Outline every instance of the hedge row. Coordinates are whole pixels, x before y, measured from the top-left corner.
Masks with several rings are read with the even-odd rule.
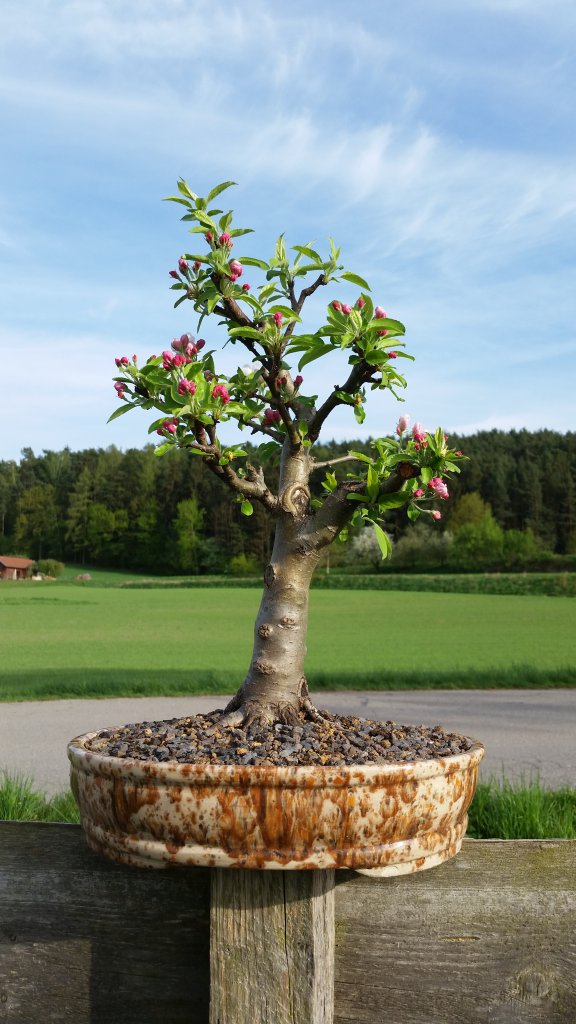
[[[480,574],[434,574],[354,575],[333,573],[320,575],[313,579],[312,587],[323,589],[396,591],[426,591],[450,593],[473,593],[507,595],[535,595],[576,597],[576,573],[502,573]],[[262,587],[262,581],[260,577],[236,578],[217,576],[200,576],[184,579],[128,581],[119,585],[134,588],[167,588]]]

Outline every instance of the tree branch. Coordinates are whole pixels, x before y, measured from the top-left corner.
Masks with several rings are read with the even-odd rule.
[[[351,480],[342,483],[328,495],[322,505],[310,519],[306,530],[308,543],[315,550],[320,550],[334,540],[337,535],[347,524],[353,516],[357,503],[347,499],[349,494],[365,495],[366,480]],[[406,481],[419,475],[420,468],[409,463],[401,463],[396,466],[395,470],[380,486],[379,495],[394,493],[400,490]]]
[[[345,403],[343,399],[339,398],[337,392],[342,391],[352,396],[372,375],[373,368],[362,361],[353,366],[348,378],[343,386],[335,385],[334,390],[316,411],[309,423],[309,429],[308,436],[312,442],[317,440],[324,422],[336,407]]]
[[[361,461],[356,456],[348,454],[348,455],[339,457],[321,462],[314,461],[312,467],[312,471],[325,468],[331,466],[350,461]]]

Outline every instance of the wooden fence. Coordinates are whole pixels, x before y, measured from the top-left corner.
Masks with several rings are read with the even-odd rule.
[[[373,880],[347,871],[334,873],[334,1023],[343,1024],[576,1024],[576,841],[467,841],[457,859],[433,870],[396,879]],[[208,1024],[210,995],[210,870],[200,869],[149,872],[113,865],[87,851],[79,826],[0,822],[0,1023],[13,1024]],[[212,982],[227,990],[226,964],[231,976],[243,972],[250,986],[268,946],[285,940],[287,966],[281,978],[268,978],[269,993],[283,985],[297,990],[299,971],[308,972],[314,952],[289,925],[271,925],[268,917],[261,950],[251,957],[240,936],[223,939],[221,964],[212,968]],[[308,886],[323,885],[321,872],[257,872],[262,879],[263,906],[289,900],[293,876],[308,876]],[[307,1021],[298,1011],[290,1011],[285,1021]],[[227,872],[226,886],[234,874],[241,889],[241,873]],[[265,1024],[266,1009],[251,1024]],[[212,1010],[212,1021],[228,1019]],[[286,926],[286,937],[274,934]],[[239,1008],[235,1020],[245,1021]]]

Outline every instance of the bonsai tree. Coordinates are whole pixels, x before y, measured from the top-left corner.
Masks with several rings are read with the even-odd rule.
[[[404,349],[404,326],[371,300],[366,280],[344,269],[332,239],[326,258],[309,245],[294,245],[289,254],[282,235],[269,261],[233,254],[236,241],[251,229],[233,227],[233,213],[214,208],[218,196],[235,183],[223,182],[201,198],[179,179],[177,195],[168,198],[184,208],[183,219],[201,244],[182,256],[171,273],[177,306],[189,300],[198,316],[198,332],[205,318],[216,318],[225,340],[247,351],[235,373],[225,376],[204,340],[187,333],[172,341],[170,348],[139,363],[136,356],[116,358],[115,388],[122,403],[110,419],[137,407],[161,413],[149,428],[163,439],[155,451],[162,456],[176,445],[198,456],[226,485],[246,516],[258,501],[275,520],[275,537],[271,559],[264,572],[264,590],[255,626],[253,656],[244,682],[227,707],[221,725],[292,722],[302,713],[313,718],[321,717],[310,700],[304,671],[309,587],[323,548],[346,536],[349,527],[369,523],[374,530],[384,558],[390,554],[390,541],[379,522],[388,510],[405,506],[410,520],[424,513],[440,520],[441,514],[428,500],[449,497],[444,477],[457,472],[462,453],[451,450],[441,428],[430,434],[417,422],[409,432],[409,417],[401,415],[394,432],[371,442],[372,455],[353,451],[327,462],[315,461],[314,448],[329,417],[340,406],[349,406],[359,424],[364,421],[368,392],[389,392],[399,402],[407,381],[397,368],[399,359],[412,359]],[[348,358],[345,378],[322,396],[308,394],[302,374],[306,365],[339,350]],[[301,330],[303,305],[314,293],[341,280],[361,291],[353,305],[334,297],[327,303],[325,318],[313,334]],[[249,454],[241,444],[222,441],[221,425],[231,421],[260,442]],[[323,469],[322,497],[311,497],[311,472]],[[268,480],[270,461],[279,455],[279,483],[275,491]],[[253,287],[246,279],[246,269],[262,272],[262,284]],[[334,472],[335,463],[348,463],[338,479]]]

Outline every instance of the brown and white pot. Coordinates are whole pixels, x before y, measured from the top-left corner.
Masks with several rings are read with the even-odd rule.
[[[467,752],[452,756],[400,764],[345,767],[311,766],[271,767],[161,763],[122,759],[90,751],[88,745],[98,733],[89,733],[73,740],[67,749],[71,765],[71,785],[79,805],[82,825],[91,848],[118,862],[156,868],[179,865],[282,870],[349,868],[368,875],[393,876],[430,868],[458,854],[467,825],[467,811],[475,791],[478,769],[485,748],[475,740]]]

